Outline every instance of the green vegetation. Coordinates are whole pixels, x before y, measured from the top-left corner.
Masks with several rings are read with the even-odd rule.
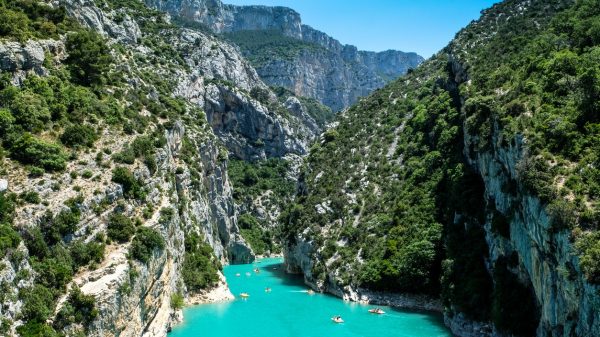
[[[49,171],[63,171],[66,167],[67,157],[64,151],[59,145],[47,142],[36,137],[28,133],[25,133],[19,138],[15,140],[10,149],[12,157],[22,163],[36,166]]]
[[[96,237],[95,240],[85,243],[80,240],[75,241],[71,244],[70,251],[74,266],[78,267],[83,266],[89,265],[91,263],[101,263],[104,257],[104,253],[105,245],[101,237]]]
[[[93,296],[83,294],[79,288],[74,287],[68,297],[67,301],[63,306],[57,316],[54,324],[57,329],[62,329],[71,324],[82,324],[86,326],[96,318],[99,312],[95,308],[95,300]]]
[[[510,24],[499,28],[499,33],[467,57],[472,75],[472,85],[463,88],[466,97],[465,108],[467,130],[481,137],[478,147],[470,150],[488,150],[492,145],[494,137],[504,145],[515,145],[517,137],[525,137],[527,150],[517,169],[521,192],[537,195],[547,206],[547,210],[552,218],[552,231],[574,230],[574,234],[581,229],[596,232],[600,229],[600,184],[599,147],[600,123],[598,102],[600,95],[600,41],[597,28],[600,6],[598,0],[582,0],[565,9],[565,3],[556,3],[554,16],[545,14],[548,9],[544,3],[535,4],[524,17],[516,16]],[[596,244],[590,243],[595,235],[572,235],[580,252],[581,265],[589,281],[596,283],[600,278],[600,268],[590,261],[597,260]],[[461,46],[469,36],[481,33],[474,27],[474,31],[460,34],[456,44]],[[493,125],[498,125],[498,132],[493,131]]]
[[[509,1],[499,4],[487,13],[482,22],[462,30],[449,47],[403,78],[379,90],[350,109],[339,121],[339,126],[326,132],[322,143],[313,145],[301,178],[307,185],[281,216],[283,240],[292,245],[299,239],[310,240],[315,248],[313,275],[321,280],[375,289],[434,294],[441,294],[449,310],[458,310],[477,320],[492,320],[501,330],[520,336],[532,335],[539,322],[539,311],[530,287],[517,277],[518,256],[500,257],[491,276],[486,269],[487,251],[484,226],[488,220],[498,240],[511,239],[511,223],[520,210],[517,204],[500,213],[486,194],[479,172],[473,171],[465,156],[472,160],[483,154],[505,159],[507,152],[522,154],[513,177],[508,170],[502,191],[519,199],[532,194],[541,200],[552,220],[548,235],[570,230],[580,257],[580,265],[590,283],[600,283],[600,254],[599,153],[600,41],[597,28],[600,6],[599,0],[580,0],[574,4],[562,1],[532,2],[521,14],[514,13],[516,3]],[[496,21],[501,14],[508,19]]]
[[[113,213],[109,218],[107,226],[107,236],[112,240],[114,240],[120,243],[127,242],[129,241],[135,232],[135,227],[131,219],[120,213]]]
[[[60,139],[62,143],[70,147],[75,147],[79,146],[88,147],[93,147],[94,142],[97,140],[98,136],[93,128],[87,125],[71,125],[66,127],[61,136]]]
[[[329,53],[324,48],[316,44],[306,42],[285,35],[279,31],[275,30],[249,30],[247,31],[239,31],[223,34],[224,38],[239,46],[244,56],[256,67],[260,67],[265,65],[274,60],[282,59],[287,60],[294,60],[303,50],[318,51],[322,53]]]
[[[142,199],[144,198],[146,194],[142,187],[142,183],[139,179],[135,178],[132,172],[128,169],[124,167],[118,167],[113,170],[112,181],[122,185],[124,194],[129,198]]]
[[[136,234],[133,239],[131,245],[130,249],[130,253],[131,257],[143,263],[147,263],[150,259],[154,251],[158,249],[159,250],[164,248],[164,241],[161,235],[156,230],[146,227],[141,227],[137,229]]]
[[[320,253],[316,269],[323,268],[321,264],[336,253],[341,254],[333,267],[342,269],[337,282],[369,287],[373,289],[435,293],[439,291],[440,265],[442,255],[443,225],[451,215],[435,211],[445,209],[454,185],[467,172],[461,161],[459,128],[451,126],[459,123],[459,115],[452,98],[455,94],[444,89],[438,78],[445,78],[444,61],[440,60],[428,69],[422,69],[418,76],[428,72],[429,82],[419,85],[419,92],[413,91],[407,99],[391,105],[389,97],[400,90],[398,82],[375,93],[371,98],[349,109],[347,121],[325,134],[323,144],[313,146],[309,157],[310,171],[305,174],[310,194],[297,197],[298,206],[291,205],[289,210],[281,215],[285,226],[282,233],[292,233],[283,239],[293,244],[297,232],[309,227],[308,237],[316,239],[319,246],[325,247]],[[328,238],[320,237],[320,226],[333,223],[340,218],[342,224],[331,229]],[[388,155],[388,149],[395,140],[398,147]],[[393,164],[402,155],[403,165]],[[416,90],[417,83],[411,83],[409,90]],[[395,132],[404,123],[404,132]],[[335,241],[348,242],[343,246],[337,245]],[[359,256],[367,262],[358,265]],[[356,198],[349,199],[349,193],[356,193]],[[407,120],[413,110],[416,117]],[[387,114],[378,113],[387,110]]]
[[[182,270],[183,280],[189,292],[194,292],[214,286],[219,281],[218,272],[222,267],[214,255],[212,247],[203,241],[202,237],[195,233],[189,233],[185,239],[185,251],[184,262]]]
[[[165,130],[173,125],[175,120],[183,120],[198,133],[202,132],[204,115],[182,99],[171,97],[174,86],[173,77],[159,71],[187,68],[178,52],[170,44],[170,37],[181,32],[173,25],[167,24],[163,15],[138,2],[113,0],[96,4],[101,7],[118,6],[117,17],[125,10],[139,23],[144,33],[142,44],[155,52],[146,58],[118,43],[110,43],[96,32],[84,28],[68,16],[66,8],[55,4],[50,6],[43,2],[26,0],[0,0],[0,40],[24,43],[29,40],[52,39],[64,41],[66,51],[48,47],[41,69],[36,68],[17,78],[9,71],[0,75],[0,156],[3,173],[21,165],[32,177],[37,177],[40,186],[51,179],[54,193],[62,188],[59,182],[69,162],[77,159],[77,166],[88,164],[80,156],[95,152],[97,164],[107,169],[112,164],[106,161],[114,142],[105,138],[101,140],[104,151],[95,150],[101,135],[122,133],[138,136],[122,150],[131,151],[131,163],[140,158],[153,174],[156,170],[155,148],[165,146]],[[23,303],[21,319],[24,324],[18,328],[18,334],[25,337],[44,336],[85,335],[84,329],[98,315],[92,298],[76,289],[68,296],[68,300],[55,317],[57,299],[65,293],[67,286],[82,268],[95,269],[103,259],[106,242],[131,240],[131,258],[146,263],[154,251],[165,247],[161,237],[155,230],[135,227],[130,220],[116,215],[109,218],[107,238],[101,233],[94,237],[90,228],[82,228],[80,207],[84,203],[83,196],[70,199],[64,207],[47,211],[36,226],[13,227],[14,207],[32,203],[50,204],[31,189],[16,195],[12,193],[0,193],[0,252],[8,257],[15,268],[22,266],[22,259],[27,258],[33,270],[20,268],[13,283],[1,286],[20,286],[18,298]],[[127,168],[117,167],[113,172],[113,181],[123,185],[125,197],[144,200],[145,194],[142,182]],[[100,176],[88,169],[72,167],[69,173],[72,178],[82,177],[100,183]],[[3,303],[8,297],[17,295],[0,290]],[[0,336],[10,323],[2,320],[0,326]],[[16,249],[22,241],[27,248],[28,254]],[[82,186],[68,186],[79,193]],[[134,85],[127,82],[131,79],[140,80]],[[108,206],[103,200],[98,210]],[[134,15],[132,11],[139,11],[144,15]]]
[[[268,228],[263,228],[257,219],[250,214],[245,213],[238,218],[238,225],[240,229],[242,237],[249,243],[255,253],[261,255],[270,252],[277,252],[280,248],[274,243],[275,237]]]
[[[173,309],[179,309],[183,308],[184,304],[184,296],[178,293],[174,293],[176,294],[172,294],[170,302],[170,304]]]
[[[600,232],[596,231],[597,232],[586,234],[581,234],[581,236],[577,242],[577,249],[583,253],[580,259],[580,265],[589,281],[596,284],[600,284]]]
[[[240,201],[249,197],[254,198],[269,190],[276,194],[277,197],[283,199],[290,198],[295,189],[294,182],[286,177],[289,165],[285,160],[277,158],[270,158],[262,161],[252,162],[235,159],[231,159],[229,162],[228,172],[234,187],[234,198]]]
[[[21,199],[28,203],[35,204],[39,204],[41,201],[41,199],[38,193],[34,191],[23,191],[19,196]]]
[[[6,224],[0,224],[0,255],[5,256],[8,251],[17,248],[21,240],[19,235],[10,225]]]
[[[43,2],[24,0],[2,0],[0,3],[0,38],[14,39],[18,41],[23,42],[31,38],[58,38],[59,34],[63,34],[72,29],[75,25],[73,20],[67,17],[66,10],[62,7],[53,7]]]
[[[288,175],[290,163],[280,158],[269,158],[269,159],[253,162],[248,162],[236,159],[230,159],[228,169],[228,173],[234,188],[233,196],[236,202],[245,204],[248,209],[252,209],[254,201],[261,197],[263,206],[284,209],[287,203],[292,200],[295,189],[295,182]],[[281,250],[277,242],[278,237],[273,229],[268,228],[269,224],[264,221],[260,222],[252,214],[243,214],[238,218],[242,236],[257,254],[263,254],[268,252],[275,253]]]
[[[106,80],[106,74],[113,59],[108,52],[109,49],[104,40],[99,34],[93,31],[84,30],[76,33],[68,35],[65,46],[69,56],[66,61],[72,76],[76,83],[83,85],[102,85]]]

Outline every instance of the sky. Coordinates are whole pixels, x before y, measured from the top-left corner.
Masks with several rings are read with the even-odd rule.
[[[226,4],[249,5],[285,6],[300,12],[303,23],[324,32],[345,44],[352,44],[362,50],[379,51],[393,49],[409,52],[415,52],[427,58],[446,46],[458,31],[480,15],[480,11],[493,5],[498,0],[222,0]]]

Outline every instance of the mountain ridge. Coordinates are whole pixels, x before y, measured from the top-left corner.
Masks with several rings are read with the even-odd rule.
[[[306,43],[311,43],[324,48],[327,52],[318,52],[302,47],[293,58],[278,57],[278,53],[271,53],[264,64],[253,64],[263,80],[273,86],[282,86],[293,91],[296,95],[314,98],[336,111],[342,110],[355,102],[360,97],[368,95],[372,91],[420,64],[424,59],[415,53],[390,50],[379,52],[361,51],[355,46],[341,43],[334,38],[301,22],[300,14],[290,8],[285,7],[251,6],[240,6],[224,4],[218,0],[149,0],[145,2],[150,6],[169,13],[174,16],[201,23],[214,33],[232,36],[239,34],[247,34],[249,39],[259,39],[260,35],[252,35],[248,32],[271,31],[280,33],[284,36]],[[271,47],[268,39],[265,44],[259,47],[242,49],[244,56],[253,56]]]

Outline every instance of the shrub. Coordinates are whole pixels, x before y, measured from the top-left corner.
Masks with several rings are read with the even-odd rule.
[[[600,232],[594,232],[596,233],[584,234],[576,241],[576,247],[580,255],[580,265],[588,281],[595,284],[600,284]]]
[[[63,133],[60,138],[61,142],[67,146],[72,147],[82,146],[85,147],[92,147],[94,143],[98,137],[94,129],[87,125],[71,125],[66,127]]]
[[[118,213],[113,213],[110,217],[108,222],[107,229],[107,235],[111,240],[115,240],[121,243],[128,242],[135,232],[135,227],[132,221],[127,217],[122,214]]]
[[[146,227],[140,227],[136,232],[135,236],[131,243],[130,252],[131,257],[144,263],[147,263],[151,257],[154,250],[157,249],[164,249],[164,241],[162,237],[156,230]]]
[[[124,167],[117,167],[113,171],[112,181],[122,185],[124,193],[126,197],[131,198],[144,199],[145,195],[140,181],[134,177],[133,173]]]
[[[73,262],[69,251],[61,244],[56,244],[51,248],[47,257],[39,261],[34,261],[33,267],[37,274],[36,282],[50,289],[64,290],[66,286],[71,280],[73,276]]]
[[[339,132],[334,129],[330,129],[323,133],[323,138],[326,144],[327,143],[331,142],[339,138]]]
[[[238,223],[242,237],[247,241],[256,254],[263,254],[268,251],[273,252],[275,248],[273,242],[273,238],[271,235],[270,231],[262,229],[257,219],[250,214],[247,213],[242,215],[238,219]]]
[[[182,295],[179,293],[174,293],[176,294],[172,294],[170,302],[172,308],[175,309],[179,309],[183,308],[184,304],[184,300],[183,295]]]
[[[52,293],[49,289],[42,285],[37,284],[28,289],[21,289],[20,293],[20,297],[23,301],[23,306],[21,311],[23,315],[27,320],[41,322],[45,322],[46,320],[52,313],[54,303],[54,297]]]
[[[70,247],[70,251],[73,262],[75,268],[88,265],[91,262],[100,263],[104,257],[104,251],[105,247],[102,242],[92,241],[88,243],[79,240],[72,243]]]
[[[41,199],[38,193],[34,191],[26,191],[28,192],[23,192],[20,194],[20,198],[24,200],[26,202],[34,204],[39,204],[41,201]]]
[[[42,336],[47,337],[61,337],[52,327],[45,323],[41,323],[37,321],[29,321],[24,324],[18,327],[17,331],[21,337],[38,337]]]
[[[11,156],[22,163],[37,166],[49,171],[63,171],[66,167],[67,156],[59,145],[41,140],[28,133],[25,133],[10,146]]]
[[[25,243],[28,249],[30,256],[34,256],[39,259],[46,258],[49,254],[49,248],[44,239],[44,236],[39,228],[33,228],[26,231],[24,235]]]
[[[16,195],[13,193],[0,192],[0,223],[8,223],[8,224],[12,223],[14,212],[15,207]]]
[[[95,306],[95,298],[91,295],[84,295],[79,288],[75,286],[71,291],[67,300],[67,301],[61,309],[56,318],[55,323],[55,327],[62,329],[72,324],[82,324],[86,326],[94,320],[98,316],[98,312]]]
[[[15,119],[15,123],[22,126],[27,131],[34,132],[38,132],[42,130],[47,122],[50,121],[51,115],[46,103],[40,96],[28,91],[21,91],[15,95],[10,103],[10,110]]]
[[[113,154],[113,160],[118,163],[127,164],[133,164],[135,161],[135,155],[132,149],[128,147],[129,148],[126,148],[120,152]]]
[[[57,33],[63,33],[65,29],[69,28],[73,25],[69,20],[63,7],[52,7],[45,3],[12,0],[3,2],[3,6],[0,12],[0,36],[12,38],[24,43],[28,38],[46,38],[51,37],[58,38]]]
[[[51,215],[49,212],[46,216],[46,220],[41,223],[41,228],[45,241],[51,245],[61,241],[63,237],[76,231],[80,218],[80,212],[74,207],[67,210],[62,210],[56,217],[49,219]]]
[[[10,226],[6,224],[0,224],[0,255],[4,257],[8,250],[17,248],[21,240],[20,235]]]
[[[154,144],[150,137],[146,136],[139,136],[131,143],[131,148],[134,154],[137,158],[153,154],[154,152]]]
[[[149,156],[145,156],[143,161],[146,166],[151,174],[153,174],[157,171],[158,167],[156,161],[156,157],[153,155],[147,155]]]
[[[0,109],[0,134],[8,134],[12,128],[14,123],[15,123],[15,119],[13,115],[6,109]]]
[[[217,283],[219,279],[217,274],[220,267],[218,260],[214,257],[212,248],[202,240],[200,236],[195,233],[191,233],[186,236],[185,241],[185,251],[184,262],[182,270],[182,276],[185,284],[188,290],[194,292],[204,289]]]

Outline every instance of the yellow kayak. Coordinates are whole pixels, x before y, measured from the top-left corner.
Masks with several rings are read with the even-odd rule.
[[[249,294],[244,292],[245,293],[241,293],[240,296],[240,297],[244,298],[248,298],[250,296]]]

